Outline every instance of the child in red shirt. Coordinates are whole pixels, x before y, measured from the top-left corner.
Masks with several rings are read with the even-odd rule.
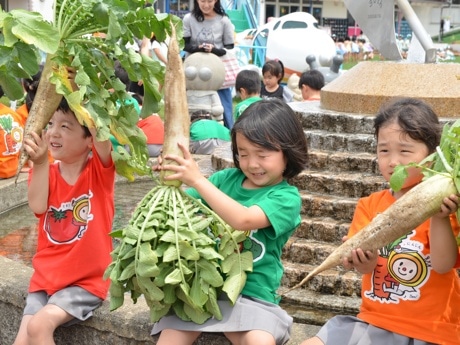
[[[111,230],[114,213],[114,190],[115,170],[111,155],[111,141],[95,141],[96,130],[81,126],[64,99],[48,124],[47,129],[41,137],[32,132],[32,138],[24,141],[25,149],[34,165],[29,175],[28,204],[39,219],[37,252],[33,260],[34,272],[31,279],[26,305],[20,327],[14,345],[30,344],[34,341],[45,344],[54,344],[53,333],[58,326],[72,323],[87,319],[106,297],[110,282],[103,280],[104,271],[111,261],[112,240],[108,234]],[[48,147],[56,161],[51,165],[48,160]]]

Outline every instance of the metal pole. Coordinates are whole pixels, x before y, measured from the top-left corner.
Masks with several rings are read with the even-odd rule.
[[[425,58],[425,62],[430,63],[436,62],[436,50],[432,40],[421,23],[410,4],[409,4],[408,0],[396,0],[397,3],[400,10],[404,15],[410,26],[412,30],[417,37],[419,41],[424,49],[426,54]]]

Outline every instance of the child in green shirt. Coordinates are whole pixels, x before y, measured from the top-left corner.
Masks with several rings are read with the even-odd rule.
[[[261,100],[260,94],[261,86],[261,80],[260,76],[258,72],[253,70],[243,70],[238,73],[235,83],[235,89],[239,94],[242,100],[242,101],[237,104],[235,108],[234,115],[235,120],[240,116],[247,107],[253,103]]]

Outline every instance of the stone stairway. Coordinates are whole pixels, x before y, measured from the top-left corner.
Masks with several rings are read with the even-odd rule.
[[[302,197],[302,223],[284,248],[283,257],[285,268],[285,275],[282,283],[284,287],[290,287],[301,281],[313,268],[322,263],[331,252],[342,243],[342,237],[346,235],[353,216],[357,200],[387,186],[385,180],[380,176],[375,156],[375,141],[373,131],[373,116],[356,115],[330,112],[311,106],[305,109],[302,103],[298,109],[293,105],[301,119],[308,139],[309,157],[309,167],[290,182],[298,187]],[[336,314],[357,314],[360,302],[360,274],[337,267],[319,274],[304,286],[287,294],[282,303],[290,310],[294,306],[301,306],[298,311],[291,310],[298,323],[321,324],[327,319]]]
[[[302,197],[301,224],[286,245],[283,252],[283,258],[285,273],[282,283],[283,288],[291,287],[302,280],[312,269],[318,265],[340,244],[343,236],[347,234],[357,201],[361,197],[366,196],[375,191],[386,188],[387,184],[379,173],[375,153],[375,143],[373,131],[373,116],[347,114],[327,111],[315,104],[301,103],[293,103],[292,106],[301,120],[308,140],[309,158],[309,167],[290,182],[298,187]],[[337,269],[328,270],[316,276],[303,287],[292,291],[283,297],[282,305],[294,317],[296,322],[309,324],[320,325],[335,314],[357,314],[360,302],[360,276],[357,272],[346,271],[337,266]],[[231,165],[231,157],[228,150],[220,150],[214,155],[212,163],[215,169],[221,169]]]

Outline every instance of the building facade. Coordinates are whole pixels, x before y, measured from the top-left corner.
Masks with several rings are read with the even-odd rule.
[[[299,11],[311,13],[318,21],[323,26],[330,27],[331,33],[335,33],[338,36],[347,36],[350,32],[350,28],[356,27],[354,19],[349,14],[343,1],[339,0],[259,0],[259,4],[262,9],[260,14],[259,23],[265,23],[268,18],[273,17],[279,17],[285,14]],[[431,36],[438,35],[440,30],[441,19],[448,23],[452,29],[460,25],[460,0],[412,0],[411,5],[424,27]],[[47,20],[52,18],[52,5],[55,0],[0,0],[0,5],[4,10],[9,10],[21,8],[41,12]],[[154,5],[158,12],[162,12],[173,13],[181,17],[193,7],[193,0],[157,0]],[[396,32],[404,34],[407,29],[404,19],[399,14],[397,8],[395,8],[395,20]],[[226,7],[231,8],[235,1],[242,1],[240,0],[220,0]],[[386,1],[384,0],[370,0],[373,1]]]

